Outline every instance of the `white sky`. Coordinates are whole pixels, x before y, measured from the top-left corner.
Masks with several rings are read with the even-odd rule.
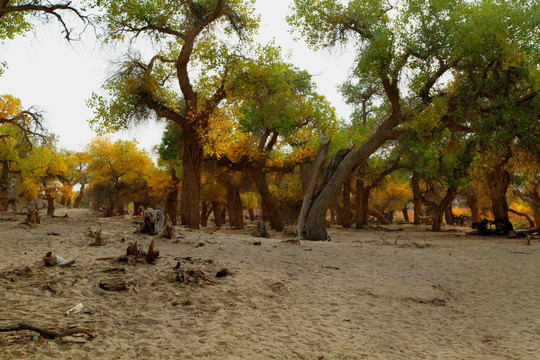
[[[34,106],[44,113],[45,122],[49,131],[59,136],[59,147],[79,151],[95,137],[87,122],[93,115],[92,110],[87,108],[85,103],[93,91],[99,91],[102,83],[107,75],[108,61],[112,60],[94,40],[69,44],[63,37],[57,23],[47,26],[40,26],[37,32],[0,44],[0,59],[7,62],[8,68],[0,79],[0,94],[10,94],[22,100],[24,108]],[[304,42],[295,42],[285,18],[289,11],[291,0],[257,0],[256,6],[261,18],[259,42],[264,43],[274,39],[276,44],[282,47],[284,53],[291,56],[290,61],[298,67],[310,71],[318,87],[317,91],[326,96],[336,109],[339,117],[345,119],[349,118],[350,110],[344,103],[336,87],[346,80],[352,61],[352,55],[338,49],[331,54],[327,50],[315,53],[308,49]],[[118,138],[129,140],[136,139],[142,147],[149,151],[160,142],[163,126],[152,122],[129,131],[113,135],[114,140]]]

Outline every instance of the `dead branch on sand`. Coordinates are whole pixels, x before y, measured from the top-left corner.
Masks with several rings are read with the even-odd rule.
[[[75,334],[86,334],[91,338],[95,338],[96,336],[91,329],[85,328],[73,328],[58,332],[53,330],[48,329],[35,326],[25,323],[21,323],[12,326],[0,327],[0,332],[7,332],[22,331],[27,330],[37,332],[44,337],[52,339],[59,338]]]

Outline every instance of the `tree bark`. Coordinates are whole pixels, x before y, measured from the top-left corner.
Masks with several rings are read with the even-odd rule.
[[[182,156],[183,170],[183,176],[181,196],[181,217],[183,224],[194,229],[198,229],[200,224],[200,215],[199,210],[201,173],[203,157],[203,149],[201,141],[196,129],[194,129],[192,123],[183,126],[183,144],[184,148]]]
[[[452,211],[452,203],[451,203],[445,208],[444,212],[446,224],[451,225],[455,225],[455,219],[454,215]]]
[[[328,240],[328,235],[325,226],[325,215],[327,210],[343,184],[356,166],[364,162],[385,143],[389,140],[396,139],[399,133],[393,129],[399,123],[399,119],[394,116],[390,116],[379,128],[360,148],[350,151],[340,163],[337,168],[315,200],[309,211],[306,221],[306,238],[312,240]]]
[[[493,216],[495,220],[501,219],[508,219],[508,205],[506,195],[510,181],[509,173],[503,169],[503,165],[499,165],[486,173],[486,178],[487,186],[491,200]]]
[[[244,229],[243,212],[242,204],[241,200],[239,188],[230,183],[229,182],[225,187],[226,187],[227,208],[229,216],[229,226],[234,229]]]
[[[208,204],[205,202],[203,202],[201,208],[201,226],[206,227],[207,227],[208,221],[208,219],[212,211],[212,208],[208,209]]]
[[[330,142],[327,138],[327,134],[323,133],[320,139],[320,143],[318,153],[310,172],[309,181],[306,186],[306,190],[298,222],[298,234],[301,239],[307,239],[308,234],[306,226],[306,222],[312,205],[316,197],[315,191],[316,191],[319,179],[329,150]]]
[[[480,221],[479,193],[479,189],[477,184],[470,183],[467,188],[464,192],[465,199],[468,206],[471,212],[472,223],[476,223]]]
[[[355,200],[356,212],[356,230],[368,225],[369,211],[369,201],[371,186],[364,186],[364,181],[361,179],[357,179],[356,184],[356,196]]]
[[[283,231],[284,228],[282,216],[278,208],[272,195],[269,190],[265,175],[260,167],[255,167],[251,169],[252,180],[253,179],[261,197],[262,204],[266,215],[268,216],[268,219],[272,228],[277,231]]]
[[[452,190],[447,190],[446,195],[439,204],[432,203],[433,214],[432,217],[433,222],[432,223],[432,231],[437,232],[441,230],[443,214],[444,214],[446,208],[451,205],[456,195],[456,191]]]
[[[218,202],[212,202],[212,208],[213,208],[215,227],[219,228],[224,224],[225,220],[225,214],[223,211],[222,204]]]

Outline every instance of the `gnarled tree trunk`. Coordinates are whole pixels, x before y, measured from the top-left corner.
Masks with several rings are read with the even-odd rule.
[[[225,175],[219,177],[219,183],[223,185],[226,189],[227,209],[229,216],[229,226],[234,229],[243,229],[244,225],[243,216],[243,211],[239,188],[234,183],[234,182]]]
[[[508,205],[506,195],[510,181],[509,173],[503,169],[502,163],[486,173],[486,178],[487,186],[492,204],[492,210],[494,219],[508,219]]]
[[[471,213],[472,222],[475,223],[480,222],[479,192],[478,184],[473,184],[471,183],[463,193],[467,204],[470,209]]]

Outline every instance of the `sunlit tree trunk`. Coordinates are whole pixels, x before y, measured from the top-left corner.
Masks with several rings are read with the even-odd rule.
[[[174,166],[170,171],[171,175],[171,179],[170,186],[167,192],[165,200],[164,209],[165,214],[169,214],[168,215],[171,221],[172,225],[177,225],[177,217],[178,197],[178,193],[179,193],[178,189],[179,179],[177,178],[175,168],[174,170]]]
[[[75,198],[73,207],[76,208],[80,208],[81,202],[84,196],[84,189],[85,191],[86,182],[83,182],[79,185],[81,185],[79,193],[77,197]]]
[[[55,211],[54,202],[54,197],[48,192],[45,193],[45,194],[47,201],[47,206],[48,204],[47,211],[47,215],[52,216],[53,216]]]

